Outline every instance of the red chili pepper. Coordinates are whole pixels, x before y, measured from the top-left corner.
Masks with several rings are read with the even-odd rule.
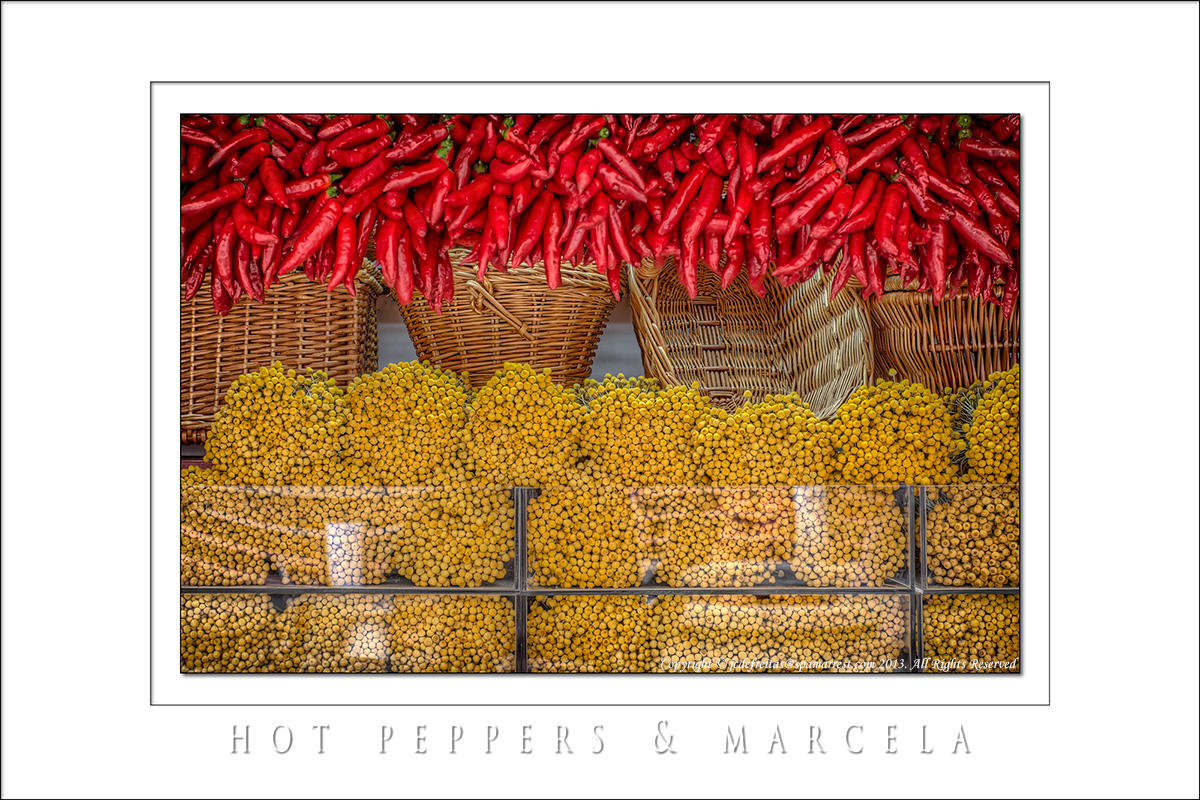
[[[934,306],[938,305],[945,295],[947,280],[947,252],[949,236],[949,232],[947,224],[941,221],[930,222],[931,239],[925,251],[924,265],[932,290]]]
[[[334,117],[323,124],[316,134],[318,139],[327,140],[333,139],[345,132],[372,119],[373,115],[369,114],[347,114]]]
[[[343,214],[336,225],[336,250],[333,271],[327,287],[327,291],[332,291],[337,285],[343,283],[356,265],[354,259],[357,250],[356,245],[357,240],[355,219],[348,215]]]
[[[224,141],[221,145],[209,158],[206,165],[211,168],[222,162],[231,153],[261,142],[265,142],[270,136],[265,128],[253,127],[242,130]]]
[[[995,169],[1005,180],[1014,193],[1020,191],[1020,180],[1019,171],[1010,161],[997,161],[994,165]]]
[[[401,305],[407,305],[412,299],[414,284],[415,263],[410,239],[411,235],[407,228],[398,220],[388,220],[395,223],[395,249],[393,275],[395,280],[394,287],[397,298]]]
[[[789,187],[777,193],[771,201],[771,207],[777,207],[791,203],[800,198],[831,175],[837,172],[836,166],[832,160],[826,160],[816,164],[803,176]]]
[[[824,134],[823,140],[825,144],[829,149],[833,160],[839,170],[845,173],[848,169],[849,163],[849,152],[848,147],[844,139],[838,131],[831,129]]]
[[[798,282],[803,282],[814,274],[818,264],[818,260],[825,243],[820,239],[811,239],[806,245],[785,261],[782,256],[774,274],[783,286],[788,286]]]
[[[905,194],[905,187],[900,184],[891,184],[886,188],[875,224],[874,233],[876,244],[885,255],[894,258],[899,254],[893,240],[897,220],[904,202]]]
[[[935,193],[973,215],[978,214],[978,205],[973,197],[958,186],[936,174],[930,172],[929,179],[929,188]]]
[[[739,123],[739,129],[754,137],[758,137],[769,130],[768,126],[760,119],[758,115],[743,115]]]
[[[550,192],[541,192],[530,208],[530,213],[526,214],[523,219],[516,236],[516,243],[512,258],[513,266],[528,265],[528,259],[530,255],[541,240],[553,197]]]
[[[560,201],[552,197],[550,203],[547,217],[543,232],[543,253],[547,284],[549,288],[554,289],[561,285],[561,276],[559,238],[562,231],[562,211]]]
[[[224,224],[217,239],[215,259],[215,277],[223,286],[226,293],[232,295],[234,290],[234,253],[236,238],[236,232],[233,220],[229,219]]]
[[[245,204],[240,202],[233,205],[231,217],[239,237],[246,242],[260,246],[278,242],[279,238],[261,226]]]
[[[1007,266],[1012,265],[1013,260],[1008,251],[993,238],[989,232],[984,229],[973,219],[968,215],[956,209],[951,217],[950,223],[963,240],[977,249],[995,263]]]
[[[854,177],[866,167],[882,159],[898,147],[902,141],[909,137],[911,131],[906,127],[901,125],[892,129],[870,143],[852,162],[847,173],[847,177]],[[850,137],[846,137],[846,142],[851,143]]]
[[[879,173],[873,172],[866,172],[856,186],[853,200],[847,213],[847,217],[851,217],[866,208],[882,179]]]
[[[328,155],[340,168],[354,168],[365,164],[390,147],[391,142],[388,137],[382,136],[365,144],[353,149],[335,149],[331,147],[328,151]]]
[[[297,139],[310,143],[310,144],[317,140],[311,131],[302,123],[286,115],[278,114],[270,114],[266,116],[267,120],[281,128],[286,130]]]
[[[289,203],[285,187],[286,175],[274,159],[267,158],[263,161],[259,171],[264,187],[272,201],[278,206],[287,207]]]
[[[550,139],[568,125],[569,119],[567,115],[554,115],[542,118],[535,123],[529,133],[527,140],[532,147],[538,147],[544,142]]]
[[[705,179],[711,171],[706,163],[702,161],[696,161],[691,167],[681,182],[680,187],[664,210],[662,220],[656,229],[660,236],[666,236],[677,224],[684,211],[700,191]]]
[[[809,236],[815,239],[823,239],[831,237],[836,229],[846,217],[856,189],[850,185],[844,185],[837,189],[829,206],[813,226]]]
[[[449,135],[450,128],[444,123],[438,123],[419,133],[401,136],[396,142],[394,147],[386,152],[386,157],[393,161],[404,161],[414,159],[435,150]]]
[[[666,123],[651,136],[647,138],[640,151],[641,156],[655,157],[669,147],[687,130],[693,125],[692,120],[688,117],[682,117]]]
[[[607,222],[608,228],[608,239],[618,257],[624,262],[632,265],[636,263],[636,257],[629,243],[629,239],[626,233],[627,224],[618,211],[615,204],[607,203],[608,218]],[[615,265],[619,267],[619,263]]]
[[[314,196],[332,189],[335,181],[339,176],[335,174],[323,173],[315,176],[294,181],[285,185],[285,195],[290,200],[298,200]]]
[[[735,115],[728,114],[714,116],[701,125],[698,142],[698,151],[703,154],[713,149],[735,119]]]
[[[608,139],[600,139],[597,144],[597,148],[604,156],[622,175],[642,192],[646,191],[647,185],[637,166],[628,158]]]
[[[773,114],[771,118],[770,130],[772,139],[778,139],[785,130],[790,122],[796,115],[778,114]],[[801,125],[806,124],[802,122]]]
[[[328,198],[309,227],[300,232],[294,247],[283,262],[279,274],[287,274],[317,252],[323,242],[336,228],[343,211],[342,205],[334,198]]]
[[[423,185],[432,181],[442,172],[447,170],[446,161],[436,157],[423,163],[405,167],[396,172],[385,184],[384,191],[396,191]]]
[[[264,195],[264,187],[260,178],[256,175],[248,180],[246,184],[246,188],[243,197],[243,201],[249,208],[257,208]]]
[[[597,168],[597,176],[608,193],[613,197],[633,202],[646,203],[648,199],[644,192],[618,172],[617,170],[605,163],[601,163]]]
[[[320,171],[322,167],[327,161],[327,143],[324,141],[319,141],[310,148],[305,154],[302,163],[302,172],[306,177],[314,175]]]
[[[436,179],[430,201],[429,223],[435,227],[439,226],[444,214],[446,206],[446,200],[453,188],[454,182],[454,175],[449,171],[443,171]]]
[[[296,144],[296,139],[290,131],[281,125],[275,120],[269,117],[259,117],[255,120],[257,125],[266,129],[270,135],[271,139],[286,149],[292,148]]]
[[[184,282],[184,300],[191,300],[198,292],[215,258],[215,241],[211,240],[192,263]]]
[[[489,175],[485,174],[479,176],[473,181],[462,188],[452,192],[447,196],[446,203],[448,207],[454,208],[471,205],[486,199],[493,189],[493,178]]]
[[[198,197],[181,203],[180,211],[181,215],[191,215],[205,213],[225,205],[235,202],[244,196],[245,186],[240,182],[231,182]]]
[[[261,298],[262,287],[260,281],[257,287],[258,294],[255,293],[255,286],[250,274],[250,246],[245,240],[239,240],[234,247],[234,271],[238,284],[244,291],[257,299]]]
[[[897,181],[906,188],[909,202],[917,215],[926,220],[948,220],[951,213],[949,209],[929,197],[922,189],[915,178],[904,172],[897,174]]]
[[[968,179],[965,185],[967,189],[975,199],[981,209],[988,215],[989,219],[994,219],[1004,216],[995,199],[986,186],[976,175],[968,170]]]
[[[574,174],[575,185],[578,192],[583,193],[589,186],[597,168],[603,159],[603,153],[598,149],[586,151],[578,160]]]
[[[844,183],[844,178],[840,173],[834,172],[820,182],[795,205],[777,227],[777,233],[785,236],[795,232],[803,225],[809,224],[812,220],[832,199]]]
[[[918,263],[913,259],[910,247],[910,238],[913,227],[913,219],[909,203],[906,199],[902,201],[900,212],[897,218],[893,234],[893,242],[897,251],[896,257],[898,261],[916,269]]]
[[[559,145],[557,150],[561,153],[565,153],[582,145],[589,139],[600,133],[605,126],[605,119],[601,116],[588,117],[579,115],[566,138]]]
[[[975,156],[993,161],[1004,160],[1019,160],[1020,154],[1017,149],[1005,146],[985,144],[977,139],[967,138],[958,143],[961,150],[971,156]]]
[[[433,298],[431,305],[437,313],[441,313],[443,305],[452,301],[454,294],[453,269],[448,257],[450,242],[434,232],[430,248],[430,257],[433,263],[427,268],[423,265],[421,269],[428,269],[433,272]]]
[[[886,265],[875,249],[868,242],[864,249],[867,281],[863,293],[864,298],[873,295],[882,298]]]
[[[864,231],[873,226],[877,217],[885,192],[885,187],[877,183],[873,192],[865,207],[852,215],[848,213],[846,221],[842,223],[837,230],[837,234],[844,235]]]
[[[923,151],[917,141],[911,136],[900,142],[900,150],[904,157],[899,165],[914,176],[918,184],[923,191],[927,191],[929,179],[929,166]]]
[[[881,117],[850,132],[842,134],[847,145],[858,145],[872,140],[884,133],[898,127],[904,123],[903,118],[897,115],[889,115]]]
[[[967,155],[959,150],[955,149],[950,151],[947,157],[947,173],[950,178],[956,182],[964,186],[969,184],[972,174],[969,168]]]
[[[714,174],[707,174],[695,199],[688,208],[681,230],[681,246],[683,255],[681,261],[681,275],[686,289],[690,297],[695,298],[697,294],[697,279],[696,270],[698,259],[699,236],[719,205],[723,182],[720,177]]]
[[[751,252],[761,267],[761,272],[765,273],[766,266],[771,260],[771,244],[772,238],[770,205],[766,198],[759,198],[752,203],[750,215],[751,241]],[[751,267],[753,272],[754,263],[752,262]]]
[[[233,299],[224,287],[222,281],[218,280],[211,280],[210,284],[212,300],[215,311],[221,316],[226,315],[233,305]]]
[[[354,148],[363,143],[380,138],[387,138],[392,126],[387,120],[376,118],[365,123],[349,129],[329,140],[328,147],[329,152]]]
[[[664,185],[671,191],[675,191],[677,186],[674,156],[671,152],[667,151],[659,155],[655,163],[657,169],[662,179]]]
[[[268,287],[275,282],[281,262],[280,255],[282,247],[282,240],[263,247],[262,262],[264,286]],[[282,221],[285,211],[281,208],[277,207],[272,210],[267,229],[273,234],[282,238]]]
[[[858,126],[866,120],[868,115],[862,114],[856,115],[847,115],[842,118],[837,127],[838,132],[844,135],[849,131]]]
[[[365,258],[378,218],[378,210],[375,206],[371,206],[362,213],[357,222],[356,257],[356,264],[361,264]]]
[[[797,128],[776,141],[773,147],[758,160],[757,173],[769,172],[773,166],[781,163],[789,156],[807,145],[820,139],[831,126],[831,120],[826,114],[815,119],[812,123]]]
[[[826,242],[818,260],[822,265],[832,265],[835,258],[845,245],[846,240],[846,236],[834,236],[825,240]]]
[[[730,216],[730,225],[723,238],[723,243],[727,249],[738,235],[738,229],[747,218],[754,203],[752,193],[744,187],[740,187],[736,195],[736,201]]]
[[[209,134],[185,124],[181,124],[181,141],[194,145],[198,145],[215,149],[219,147],[219,143]]]
[[[1016,308],[1019,288],[1019,269],[1010,269],[1007,274],[1001,306],[1003,315],[1007,319],[1011,318]]]

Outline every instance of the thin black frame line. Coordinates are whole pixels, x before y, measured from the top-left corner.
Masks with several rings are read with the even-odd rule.
[[[1050,294],[1052,263],[1051,218],[1052,194],[1052,123],[1052,82],[1048,80],[980,81],[410,81],[151,81],[149,85],[150,219],[150,385],[150,526],[150,603],[149,706],[156,707],[382,707],[390,706],[429,707],[784,707],[1050,707],[1052,702],[1052,591],[1050,530],[1050,469],[1052,462],[1049,437],[1047,443],[1047,698],[1045,703],[915,703],[831,704],[815,703],[793,704],[335,704],[154,703],[153,636],[154,605],[153,545],[154,462],[153,389],[154,372],[153,357],[153,252],[154,232],[153,151],[154,85],[432,85],[632,85],[652,84],[673,85],[935,85],[1045,85],[1047,90],[1047,271],[1047,410],[1051,408],[1050,358],[1051,333]],[[1048,434],[1052,426],[1048,420]]]
[[[151,86],[158,84],[167,85],[400,85],[427,86],[458,85],[695,85],[938,85],[1050,85],[1049,80],[956,80],[934,81],[889,80],[826,80],[820,81],[758,80],[752,81],[724,80],[703,81],[697,80],[677,80],[667,81],[645,80],[587,80],[575,81],[557,80],[517,81],[457,80],[435,81],[395,81],[375,80],[353,81],[313,80],[215,80],[211,81],[193,80],[162,80],[150,82]]]

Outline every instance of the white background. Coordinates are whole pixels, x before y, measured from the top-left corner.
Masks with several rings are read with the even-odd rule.
[[[666,795],[910,793],[959,794],[1197,794],[1196,403],[1197,5],[974,5],[509,6],[259,5],[3,5],[3,789],[5,795],[365,794],[602,795],[635,790]],[[159,212],[155,280],[156,359],[166,364],[149,383],[149,80],[366,80],[1051,80],[1050,201],[1027,178],[1040,173],[1037,124],[1023,126],[1023,213],[1026,532],[1034,536],[1047,477],[1037,455],[1051,448],[1053,682],[1050,708],[169,708],[149,706],[149,409],[155,398],[156,513],[173,514],[175,291],[173,220]],[[965,691],[974,703],[1024,699],[1043,653],[1028,625],[1021,679],[725,679],[579,683],[569,679],[383,679],[365,687],[389,701],[554,702],[567,697],[586,702],[832,702],[929,701],[928,693]],[[382,97],[407,110],[416,98],[471,97],[470,111],[507,110],[523,98],[555,98],[554,110],[836,110],[873,97],[872,111],[935,106],[988,112],[1004,86],[806,87],[493,87],[471,95],[430,87],[308,88],[279,105],[315,107],[314,97]],[[362,682],[294,679],[290,693],[360,693]],[[725,725],[748,727],[750,755],[722,755]],[[286,757],[270,751],[270,729],[290,724],[298,740]],[[252,725],[252,755],[229,755],[233,725]],[[655,755],[655,723],[667,719],[679,754]],[[823,726],[829,756],[807,757],[808,725]],[[1028,551],[1026,609],[1037,604],[1037,548]],[[864,754],[850,755],[840,737],[853,725],[863,724]],[[576,756],[553,753],[557,725],[569,725]],[[326,755],[313,756],[310,727],[330,723]],[[605,725],[606,753],[586,756],[591,726]],[[959,724],[969,733],[971,756],[948,755]],[[417,724],[428,724],[430,755],[411,754]],[[378,756],[379,724],[395,727],[394,752]],[[459,755],[447,754],[450,724],[466,729]],[[482,754],[487,724],[501,727],[495,755]],[[522,724],[533,725],[533,755],[518,754]],[[886,725],[897,724],[900,755],[885,754]],[[766,755],[778,723],[789,755]],[[194,87],[216,100],[246,87]],[[1043,398],[1049,358],[1053,360],[1051,414]],[[1019,108],[1035,124],[1040,102],[1036,94]],[[920,755],[921,725],[928,726],[934,754]],[[1052,340],[1042,321],[1052,296]]]

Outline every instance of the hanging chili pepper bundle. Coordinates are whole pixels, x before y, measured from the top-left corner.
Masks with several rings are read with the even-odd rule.
[[[788,285],[823,269],[834,273],[834,293],[856,279],[867,295],[879,295],[888,273],[932,293],[935,303],[964,289],[1012,312],[1016,305],[1019,234],[1019,115],[690,115],[422,115],[318,114],[214,115],[181,116],[181,282],[186,296],[195,296],[206,274],[214,274],[213,306],[223,313],[243,294],[260,299],[277,277],[302,266],[312,279],[353,292],[354,277],[373,237],[384,280],[406,304],[418,288],[435,309],[452,298],[450,247],[469,247],[477,272],[543,265],[548,286],[561,284],[561,261],[595,264],[618,292],[622,268],[636,260],[676,258],[681,282],[693,294],[701,261],[728,286],[745,270],[750,289],[762,295],[769,274]]]

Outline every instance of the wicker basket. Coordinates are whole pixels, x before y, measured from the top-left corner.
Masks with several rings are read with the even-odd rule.
[[[875,346],[875,374],[883,378],[894,368],[898,377],[920,383],[933,391],[964,388],[996,371],[1008,369],[1019,360],[1019,309],[1006,321],[999,306],[965,295],[944,299],[936,308],[929,293],[903,289],[896,278],[889,278],[882,297],[868,302]]]
[[[562,285],[553,290],[547,287],[543,267],[513,268],[505,272],[490,272],[478,281],[475,267],[462,262],[466,249],[455,249],[450,253],[454,271],[454,298],[438,315],[418,293],[402,311],[418,357],[444,368],[462,372],[473,387],[480,387],[507,362],[524,362],[538,369],[549,368],[555,381],[565,384],[577,384],[589,377],[597,343],[616,304],[605,277],[590,266],[575,268],[563,263],[561,270]]]
[[[299,270],[283,276],[267,293],[265,304],[242,300],[223,318],[212,310],[208,278],[192,301],[181,300],[181,439],[184,444],[202,444],[220,402],[231,383],[241,375],[278,361],[291,368],[310,367],[324,371],[341,383],[377,368],[378,354],[375,298],[384,290],[373,270],[364,265],[356,281],[357,297],[351,297],[344,291],[327,292],[325,287],[311,281]]]
[[[718,276],[701,263],[698,272],[698,299],[690,300],[678,279],[671,259],[660,271],[647,263],[638,268],[629,283],[635,330],[641,348],[645,374],[671,386],[696,381],[715,404],[732,410],[746,401],[746,390],[754,402],[769,394],[799,393],[819,416],[830,418],[841,403],[856,389],[870,380],[872,364],[871,328],[864,305],[852,292],[842,291],[832,302],[828,300],[829,280],[819,275],[805,283],[785,289],[769,279],[766,298],[760,298],[751,291],[744,273],[723,291]]]

